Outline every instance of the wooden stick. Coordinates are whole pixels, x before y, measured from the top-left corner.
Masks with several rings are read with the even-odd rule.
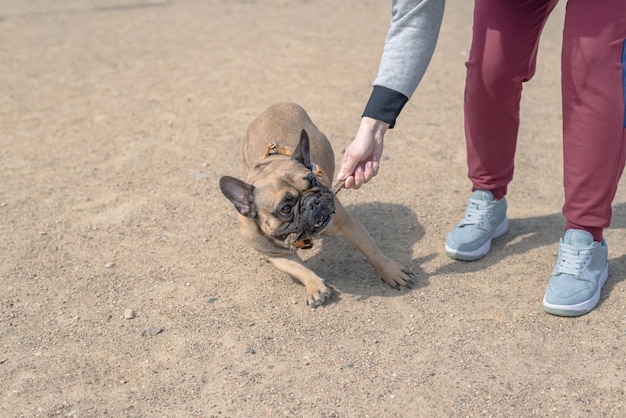
[[[338,193],[344,186],[345,181],[341,180],[343,181],[339,181],[333,186],[332,191],[332,192],[335,197]]]

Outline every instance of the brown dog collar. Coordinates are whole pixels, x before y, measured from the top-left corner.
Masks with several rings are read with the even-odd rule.
[[[313,246],[313,240],[309,238],[305,238],[301,240],[293,243],[292,245],[297,249],[311,249]]]
[[[270,156],[277,155],[291,156],[292,152],[288,149],[282,146],[277,142],[271,142],[268,146],[263,156],[263,160],[264,159]],[[318,164],[312,162],[312,166],[311,170],[316,176],[320,178],[324,178],[329,179],[328,175],[324,172]],[[331,188],[333,195],[336,195],[343,187],[344,183],[343,181],[339,181]]]
[[[263,156],[263,160],[269,156],[274,155],[280,155],[291,156],[291,151],[283,147],[277,142],[273,142],[268,145],[268,146]]]

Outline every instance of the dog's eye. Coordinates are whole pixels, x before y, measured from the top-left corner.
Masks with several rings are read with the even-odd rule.
[[[293,206],[289,204],[284,204],[280,209],[280,213],[283,215],[288,216],[291,214]]]

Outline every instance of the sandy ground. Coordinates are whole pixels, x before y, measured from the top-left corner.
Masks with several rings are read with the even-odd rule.
[[[443,242],[448,231],[461,218],[468,196],[461,110],[464,70],[471,30],[471,2],[449,0],[438,48],[425,79],[388,137],[380,176],[361,190],[340,192],[341,201],[366,225],[385,253],[415,270],[419,284],[410,292],[386,288],[360,254],[339,239],[324,239],[302,257],[334,288],[331,304],[315,310],[306,306],[304,287],[276,270],[240,241],[233,208],[216,187],[221,175],[242,175],[239,147],[248,123],[270,103],[289,100],[301,104],[333,143],[338,157],[354,135],[376,71],[389,19],[388,2],[315,0],[36,0],[0,0],[0,416],[73,416],[80,417],[213,416],[400,417],[429,416],[626,416],[626,193],[618,192],[612,229],[605,231],[610,251],[610,274],[597,310],[576,320],[544,314],[541,302],[562,229],[559,58],[564,3],[553,14],[542,40],[537,76],[526,86],[515,177],[509,192],[510,233],[496,241],[491,255],[475,263],[455,262],[444,255]]]

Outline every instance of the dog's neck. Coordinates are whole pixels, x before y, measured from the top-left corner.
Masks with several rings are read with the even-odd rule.
[[[278,156],[291,157],[292,152],[275,141],[269,144],[263,156],[260,161],[255,164],[255,167],[259,167],[260,164],[264,162],[265,164],[269,163],[265,160],[272,156]],[[314,162],[311,162],[312,165],[311,170],[315,175],[325,183],[329,178],[328,176],[318,164]]]

